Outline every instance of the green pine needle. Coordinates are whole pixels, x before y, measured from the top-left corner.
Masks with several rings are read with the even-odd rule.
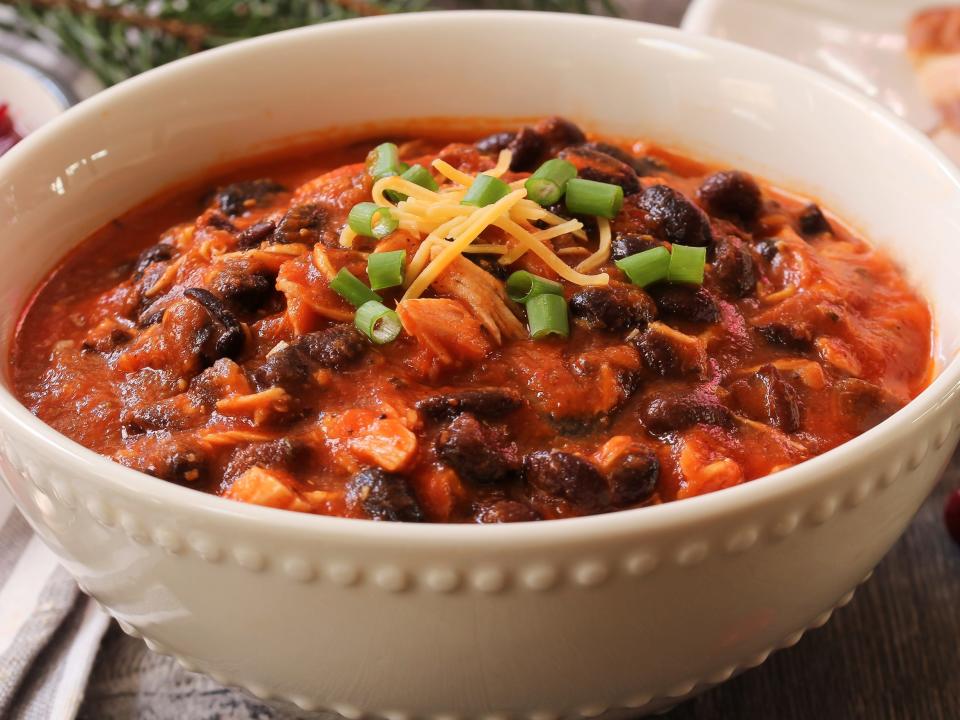
[[[268,33],[324,22],[359,16],[422,10],[430,0],[1,0],[0,4],[11,5],[16,11],[11,21],[0,15],[0,29],[58,44],[63,51],[91,70],[107,85],[197,51]],[[609,14],[617,14],[614,0],[482,0],[473,4],[486,6],[587,13],[596,8]]]

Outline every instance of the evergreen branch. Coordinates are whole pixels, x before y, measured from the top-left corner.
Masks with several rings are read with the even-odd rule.
[[[191,53],[246,38],[297,27],[353,17],[420,10],[432,0],[0,0],[0,5],[13,6],[15,13],[0,16],[0,28],[57,45],[67,54],[89,68],[107,85]],[[474,0],[473,5],[591,13],[596,7],[615,15],[614,0]]]

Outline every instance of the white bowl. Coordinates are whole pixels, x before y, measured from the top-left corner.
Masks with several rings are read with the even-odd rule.
[[[503,526],[403,525],[309,516],[236,503],[192,491],[124,469],[55,433],[0,389],[2,469],[23,513],[87,591],[152,648],[175,656],[187,667],[307,709],[331,708],[345,715],[442,718],[592,716],[608,709],[657,710],[762,660],[830,617],[897,539],[933,485],[958,440],[960,362],[950,360],[927,390],[896,415],[850,443],[788,470],[722,492],[660,506],[580,519]],[[427,116],[531,116],[560,113],[612,134],[648,137],[758,173],[789,188],[814,194],[895,256],[934,304],[939,355],[952,359],[960,343],[956,269],[960,263],[960,181],[927,140],[863,98],[804,69],[737,46],[636,23],[561,15],[489,13],[438,13],[338,23],[254,40],[172,64],[96,96],[36,133],[0,161],[0,332],[5,344],[29,292],[70,245],[137,202],[208,167],[318,129]]]

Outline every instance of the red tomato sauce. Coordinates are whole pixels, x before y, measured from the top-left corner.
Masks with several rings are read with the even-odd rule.
[[[558,282],[561,278],[531,252],[505,267],[494,253],[458,257],[420,297],[403,300],[403,286],[379,291],[385,305],[398,313],[404,329],[395,341],[378,346],[353,327],[355,308],[329,286],[343,267],[364,282],[370,252],[404,249],[408,262],[424,239],[409,229],[343,248],[340,235],[352,206],[371,199],[372,182],[362,162],[376,139],[267,159],[161,197],[122,215],[79,245],[45,280],[21,318],[9,364],[21,402],[56,430],[125,465],[182,485],[241,501],[305,512],[382,520],[481,523],[562,518],[672,501],[734,486],[803,461],[861,434],[902,407],[924,388],[932,375],[931,313],[890,260],[821,208],[737,171],[719,170],[642,142],[621,143],[586,136],[570,122],[551,118],[484,139],[396,136],[401,160],[429,167],[436,157],[471,175],[494,168],[502,148],[513,152],[504,182],[522,181],[545,160],[558,156],[576,165],[580,177],[622,187],[625,198],[612,227],[611,254],[595,272],[607,272],[610,284],[592,289],[562,280],[569,316],[570,336],[534,340],[527,335],[525,308],[506,297],[503,279],[519,268]],[[640,288],[618,269],[614,260],[674,244],[707,248],[703,285],[660,282]],[[582,217],[585,240],[565,234],[544,243],[572,266],[598,250],[600,220]],[[476,242],[512,246],[511,236],[489,227]],[[567,220],[563,201],[549,210]]]

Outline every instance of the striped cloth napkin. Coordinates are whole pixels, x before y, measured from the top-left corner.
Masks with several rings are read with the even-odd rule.
[[[236,689],[222,687],[210,678],[183,670],[173,659],[151,653],[141,641],[125,636],[95,602],[79,592],[77,585],[21,517],[6,489],[0,483],[0,720],[130,720],[165,720],[229,718],[233,720],[295,720],[300,716],[267,706]]]
[[[80,706],[90,671],[109,621],[108,616],[90,599],[80,594],[74,581],[60,566],[54,556],[33,533],[14,505],[7,491],[0,486],[0,719],[46,720],[50,718],[74,718]]]

